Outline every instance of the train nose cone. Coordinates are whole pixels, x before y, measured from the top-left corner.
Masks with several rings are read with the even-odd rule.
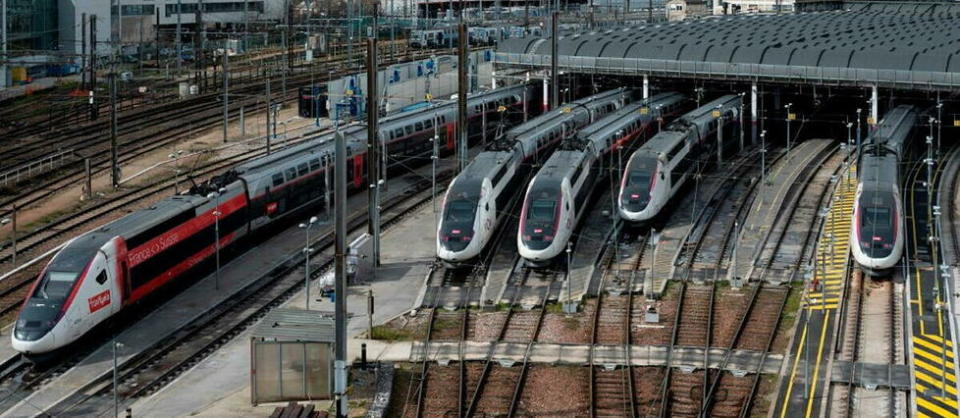
[[[642,196],[634,194],[629,195],[623,197],[622,203],[625,210],[632,212],[641,212],[646,208],[649,203],[649,196]]]
[[[59,313],[59,305],[46,305],[29,302],[21,312],[16,323],[14,331],[14,335],[18,340],[25,341],[36,341],[41,339],[51,331],[56,323],[57,316]]]

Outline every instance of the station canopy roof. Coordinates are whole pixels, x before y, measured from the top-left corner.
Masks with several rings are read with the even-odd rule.
[[[862,85],[873,84],[904,88],[954,89],[960,86],[960,8],[909,6],[900,5],[896,10],[868,9],[773,15],[738,15],[647,25],[628,26],[598,31],[561,31],[558,46],[558,60],[562,71],[634,75],[644,74],[698,78],[740,78],[762,80]],[[528,67],[548,68],[550,64],[550,38],[528,37],[504,41],[497,50],[496,63]]]

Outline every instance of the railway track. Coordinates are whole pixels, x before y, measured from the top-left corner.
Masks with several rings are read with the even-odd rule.
[[[773,343],[790,289],[761,282],[746,286],[754,288],[742,305],[724,300],[718,308],[716,281],[727,276],[731,257],[728,253],[739,232],[736,226],[744,223],[752,201],[756,198],[757,175],[750,175],[751,169],[741,162],[714,192],[707,205],[696,218],[696,223],[685,238],[677,257],[675,276],[680,278],[677,310],[669,345],[703,347],[705,353],[701,370],[683,370],[676,373],[670,365],[670,353],[661,389],[660,413],[672,416],[747,416],[759,382],[761,361],[753,373],[753,378],[733,376],[724,371],[734,355],[734,350],[750,350],[762,352],[765,359]],[[769,258],[754,261],[767,269],[780,253],[786,230],[793,221],[798,201],[827,158],[835,154],[832,150],[812,160],[803,169],[800,182],[791,185],[788,196],[791,200],[783,228],[777,231]],[[718,367],[710,367],[707,351],[718,345],[725,348],[725,354]],[[764,238],[765,245],[775,233],[772,227]],[[797,258],[793,273],[798,270],[801,258]],[[729,318],[737,318],[735,328]],[[810,244],[807,236],[802,247]],[[826,188],[823,184],[820,201]],[[839,161],[833,172],[839,169]],[[763,252],[757,252],[758,260]],[[700,279],[691,283],[691,278]],[[695,284],[706,281],[710,284]]]
[[[187,326],[182,328],[119,366],[120,385],[118,389],[124,403],[130,404],[137,398],[151,394],[234,338],[272,309],[279,306],[299,291],[303,285],[303,278],[298,272],[303,253],[299,252],[287,262],[279,264],[275,269],[251,282],[221,304],[211,309]],[[109,379],[98,379],[90,382],[80,390],[44,411],[53,416],[91,413],[102,414],[113,408],[111,393],[113,388]],[[409,188],[384,202],[383,227],[388,229],[431,201],[431,181],[420,179]],[[311,246],[316,254],[324,254],[313,262],[312,277],[317,278],[331,268],[334,261],[329,249],[334,245],[333,228],[326,228]],[[348,220],[348,229],[352,231],[364,227],[367,219],[365,211],[358,208]],[[447,179],[453,172],[445,171],[440,176]]]
[[[858,362],[885,364],[902,364],[902,347],[898,342],[903,335],[897,319],[902,313],[898,302],[903,295],[902,285],[889,280],[878,281],[867,278],[860,269],[856,268],[851,277],[848,296],[846,301],[843,339],[838,358],[851,364]],[[889,388],[880,388],[870,391],[857,387],[851,382],[847,385],[833,385],[833,399],[837,407],[832,411],[835,416],[856,416],[866,414],[873,414],[887,416],[898,416],[905,412],[899,403],[897,390]],[[865,345],[867,341],[877,342],[886,340],[888,344],[875,344]]]
[[[137,186],[99,201],[97,205],[88,207],[84,211],[60,218],[38,228],[21,238],[18,249],[24,256],[33,257],[55,248],[76,234],[92,228],[94,224],[101,224],[123,215],[128,211],[151,204],[154,198],[162,194],[174,185],[175,180],[161,179],[144,185]],[[43,263],[38,263],[33,266],[11,276],[0,282],[0,318],[7,316],[17,309],[23,301],[24,293],[29,287]],[[223,159],[206,163],[195,169],[194,176],[203,178],[207,178],[230,168],[243,161],[267,154],[265,145]],[[302,141],[313,139],[323,133],[303,138]]]
[[[625,233],[618,230],[618,242],[626,241],[628,246],[635,250],[623,260],[615,255],[607,261],[592,319],[589,386],[590,390],[589,415],[593,417],[608,416],[639,416],[640,407],[637,397],[636,375],[631,364],[631,349],[633,342],[631,323],[634,317],[634,298],[637,278],[634,272],[639,269],[649,234],[642,233],[633,240],[626,240]],[[624,355],[624,367],[611,367],[598,363],[594,354],[597,344],[616,345],[622,348]],[[625,262],[630,266],[626,270],[620,266]],[[617,268],[612,268],[615,263]]]
[[[219,123],[222,117],[222,106],[215,101],[207,103],[198,102],[193,106],[177,103],[173,104],[171,113],[158,115],[154,111],[144,111],[144,117],[162,122],[144,136],[129,139],[124,141],[121,134],[120,163],[127,162],[159,149],[172,142],[180,140],[182,136],[199,129],[212,127]],[[82,181],[84,176],[83,160],[78,160],[64,165],[53,175],[19,192],[14,196],[9,196],[0,200],[0,217],[9,216],[14,203],[21,209],[39,203],[53,196],[61,190]],[[94,176],[109,171],[109,139],[97,133],[73,143],[72,147],[95,149],[86,156],[92,159],[91,168]],[[0,266],[7,266],[6,270],[11,270],[12,252],[11,241],[6,241],[0,251]],[[301,74],[288,80],[294,86],[309,83],[314,76]],[[130,126],[132,136],[139,133],[146,127],[132,123],[120,126]],[[326,74],[314,81],[322,81],[331,75],[335,77],[347,74],[350,70],[343,70],[339,72]],[[18,237],[20,242],[29,241],[34,231],[29,231]],[[287,101],[292,100],[296,95],[290,95],[281,99]],[[183,123],[185,118],[192,120],[196,119],[194,123]],[[259,92],[259,86],[251,86],[252,91]],[[238,108],[242,105],[235,100],[232,105]],[[70,144],[68,140],[61,139],[62,144]],[[415,59],[420,55],[403,58]]]
[[[511,300],[506,309],[506,314],[497,334],[497,338],[494,344],[503,343],[518,343],[525,344],[522,367],[518,369],[499,365],[491,349],[485,360],[472,390],[464,383],[469,400],[464,411],[465,416],[484,415],[505,415],[512,416],[516,414],[523,388],[522,381],[527,369],[530,349],[537,340],[545,317],[549,286],[540,287],[543,293],[537,309],[520,311],[517,305],[521,298],[523,286],[534,272],[529,269],[524,269],[520,285],[515,287]]]

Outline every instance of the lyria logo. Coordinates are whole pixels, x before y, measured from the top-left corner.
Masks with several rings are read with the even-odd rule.
[[[90,313],[94,313],[99,310],[107,306],[111,303],[111,296],[109,290],[106,290],[100,293],[99,293],[88,299],[88,302]]]

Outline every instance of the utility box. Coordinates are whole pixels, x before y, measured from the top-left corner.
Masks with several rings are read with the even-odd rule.
[[[261,403],[326,399],[333,399],[335,325],[333,312],[311,311],[292,309],[275,309],[267,314],[254,330],[251,339],[251,403],[256,405]]]
[[[354,241],[349,244],[347,259],[347,272],[349,283],[368,282],[375,280],[376,276],[376,270],[372,263],[373,259],[373,241],[371,236],[365,233],[357,237]]]

